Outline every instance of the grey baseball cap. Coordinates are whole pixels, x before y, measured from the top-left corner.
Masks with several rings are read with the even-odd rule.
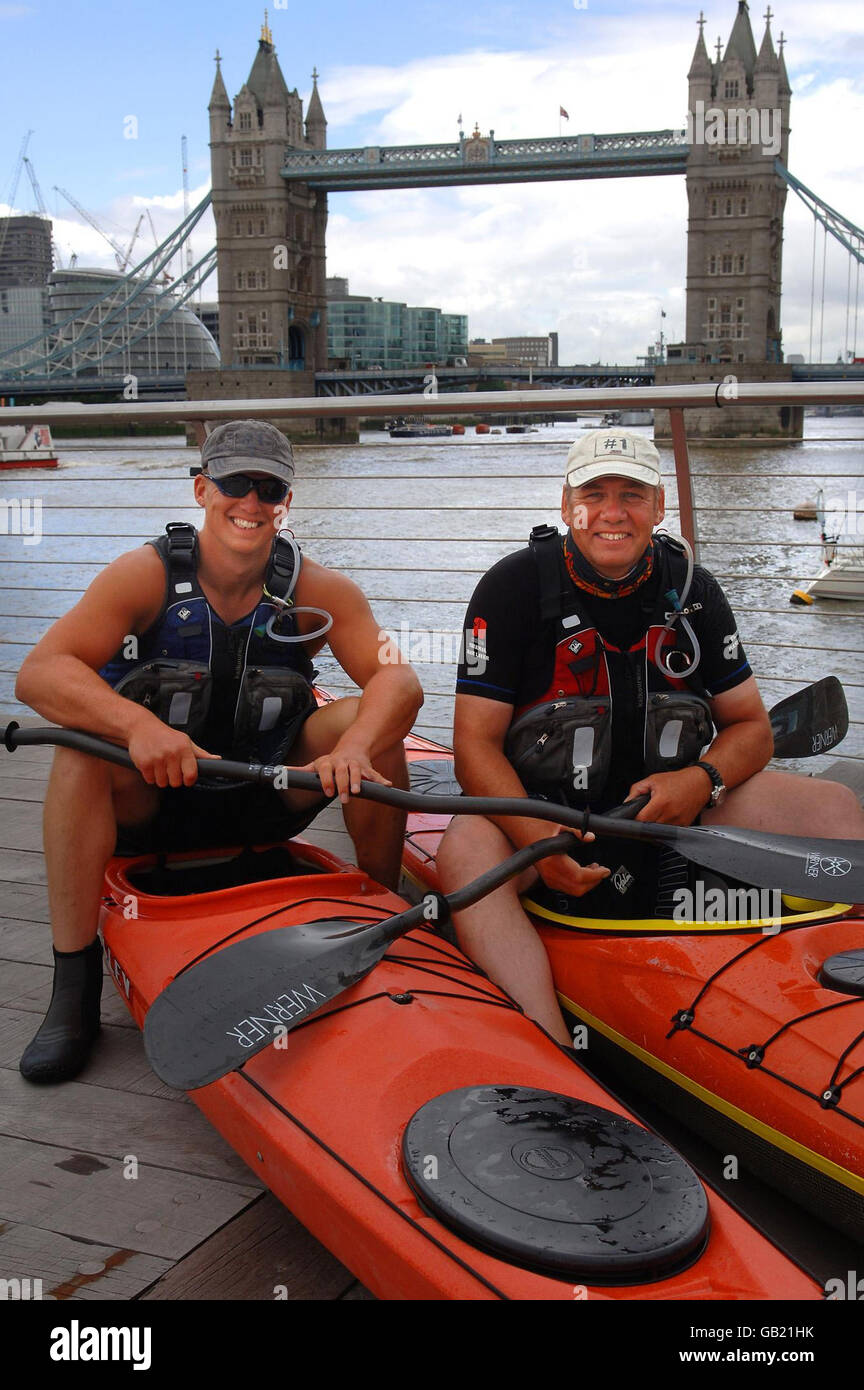
[[[271,475],[290,485],[293,481],[295,469],[292,447],[288,439],[274,426],[264,421],[248,419],[223,423],[214,428],[207,438],[201,451],[201,466],[216,480],[238,473],[251,472]]]

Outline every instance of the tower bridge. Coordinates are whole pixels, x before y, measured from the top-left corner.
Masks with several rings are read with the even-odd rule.
[[[220,303],[220,343],[227,376],[247,366],[289,366],[297,373],[289,394],[334,389],[326,360],[325,250],[328,195],[343,191],[679,174],[686,177],[688,204],[685,340],[669,348],[669,363],[657,372],[690,380],[708,379],[720,369],[744,371],[750,380],[786,378],[780,323],[782,227],[788,157],[790,87],[783,54],[783,38],[775,48],[768,9],[760,48],[756,49],[746,0],[739,0],[726,48],[709,57],[701,14],[690,68],[687,130],[586,134],[569,137],[500,140],[477,129],[453,143],[327,149],[327,125],[315,74],[305,125],[299,93],[288,91],[266,22],[250,75],[231,105],[218,62],[209,106]],[[787,410],[766,426],[790,434],[800,431],[800,414]],[[193,373],[189,385],[207,394],[224,394],[224,384]]]
[[[756,49],[747,0],[739,0],[728,42],[710,56],[704,41],[703,16],[688,74],[687,129],[499,140],[478,130],[451,143],[327,149],[327,124],[315,73],[308,108],[286,83],[266,21],[250,73],[232,103],[225,88],[219,52],[209,106],[215,248],[195,269],[198,284],[215,259],[219,283],[221,370],[188,373],[189,395],[206,398],[398,393],[416,389],[423,371],[335,372],[328,367],[325,274],[328,196],[341,191],[684,174],[688,201],[685,341],[668,345],[668,362],[657,367],[571,368],[532,373],[534,382],[611,385],[706,381],[732,372],[753,382],[845,375],[845,369],[784,363],[780,319],[784,206],[789,186],[802,198],[826,236],[832,234],[856,263],[853,347],[857,340],[858,274],[864,254],[864,232],[818,198],[788,171],[790,89],[781,36],[775,47],[768,7],[761,44]],[[34,388],[45,371],[54,384],[77,371],[84,349],[89,372],[105,390],[118,362],[130,308],[209,203],[207,198],[180,229],[127,277],[131,286],[67,325],[53,354],[7,372],[0,353],[0,390]],[[760,423],[773,433],[797,433],[801,417],[787,410],[784,415],[740,418],[747,433]],[[480,381],[484,373],[455,367],[439,371],[439,390]],[[709,432],[712,421],[695,420],[696,428]],[[184,295],[191,293],[193,276],[184,276]],[[851,273],[846,322],[851,315]]]

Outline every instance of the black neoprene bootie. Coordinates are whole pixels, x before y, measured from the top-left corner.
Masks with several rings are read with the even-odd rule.
[[[54,982],[51,1002],[44,1021],[20,1060],[19,1070],[28,1081],[40,1083],[57,1082],[73,1078],[85,1065],[93,1043],[100,1029],[100,1004],[103,982],[101,941],[97,938],[90,946],[76,952],[54,952]]]

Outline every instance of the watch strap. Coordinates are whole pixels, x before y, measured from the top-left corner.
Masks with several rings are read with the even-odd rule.
[[[718,770],[711,764],[704,760],[698,760],[694,765],[702,768],[708,775],[712,784],[712,791],[705,806],[711,806],[716,804],[717,796],[720,792],[726,790],[722,777]]]

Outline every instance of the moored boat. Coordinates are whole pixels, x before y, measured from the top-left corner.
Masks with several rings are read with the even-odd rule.
[[[803,593],[803,597],[843,600],[864,600],[864,548],[841,544],[841,531],[829,535],[824,494],[821,488],[817,494],[814,508],[816,519],[820,522],[823,569]],[[852,511],[845,521],[857,532],[858,520],[858,511]]]
[[[45,425],[7,425],[0,428],[0,469],[9,470],[34,467],[43,468],[55,468],[60,464],[54,448],[50,428]]]
[[[399,417],[387,424],[387,429],[391,438],[426,438],[450,436],[452,427],[443,424],[433,425],[414,417]]]

